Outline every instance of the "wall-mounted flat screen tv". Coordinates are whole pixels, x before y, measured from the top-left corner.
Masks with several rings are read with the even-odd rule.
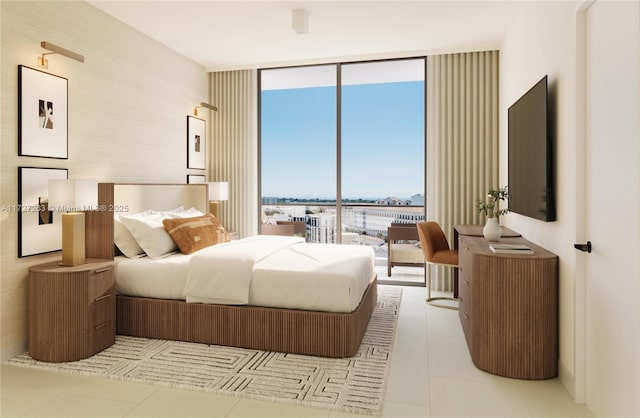
[[[555,221],[554,169],[552,139],[550,133],[548,91],[547,75],[545,76],[508,108],[508,182],[510,198],[509,209],[513,212],[529,217],[545,221]]]

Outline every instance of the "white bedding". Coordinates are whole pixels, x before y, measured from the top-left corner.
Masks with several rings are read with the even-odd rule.
[[[193,254],[187,255],[179,253],[170,255],[162,259],[153,259],[149,257],[135,258],[130,259],[124,256],[114,257],[117,263],[116,286],[116,292],[122,295],[163,299],[171,299],[184,300],[183,294],[186,281],[187,265]]]
[[[117,292],[124,295],[186,300],[192,302],[238,304],[334,312],[351,312],[358,306],[367,287],[374,276],[374,254],[372,248],[365,246],[348,246],[333,244],[308,244],[295,237],[258,236],[209,247],[187,256],[181,254],[173,255],[161,260],[152,260],[147,257],[140,259],[118,259]]]

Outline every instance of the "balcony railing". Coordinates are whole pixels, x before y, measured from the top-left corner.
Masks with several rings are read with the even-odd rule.
[[[375,247],[382,247],[386,241],[388,227],[393,223],[415,223],[424,221],[424,206],[413,206],[356,204],[342,205],[340,225],[338,225],[337,207],[333,204],[304,204],[279,204],[275,205],[262,205],[262,223],[275,223],[279,221],[287,221],[304,222],[306,229],[306,241],[320,243],[334,243],[368,245]]]
[[[424,285],[424,268],[417,269],[413,267],[395,267],[392,278],[387,276],[387,260],[388,256],[387,233],[390,223],[415,223],[425,221],[425,211],[424,206],[406,206],[355,204],[342,205],[341,222],[338,228],[337,206],[333,203],[308,205],[286,204],[262,205],[262,221],[271,223],[284,222],[282,226],[289,234],[292,230],[290,226],[285,226],[287,222],[295,222],[298,232],[303,224],[306,242],[321,243],[338,243],[353,245],[367,245],[373,247],[375,254],[375,267],[379,280],[395,282],[412,283]]]

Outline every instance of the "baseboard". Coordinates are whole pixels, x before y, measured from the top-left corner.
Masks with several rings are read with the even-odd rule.
[[[23,341],[18,343],[17,343],[0,348],[0,362],[3,362],[15,357],[27,351],[28,347],[27,341]]]
[[[563,386],[564,386],[574,400],[574,402],[576,398],[575,393],[575,375],[558,359],[558,377]]]

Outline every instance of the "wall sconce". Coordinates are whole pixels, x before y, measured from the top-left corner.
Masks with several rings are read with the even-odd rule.
[[[48,180],[49,210],[63,212],[62,217],[62,265],[68,267],[85,263],[85,214],[81,211],[95,210],[98,198],[97,180],[83,180],[75,179],[73,180]]]
[[[42,68],[48,68],[48,61],[45,57],[45,55],[56,54],[56,53],[78,61],[84,63],[84,56],[51,43],[44,41],[41,42],[41,47],[50,51],[42,53],[38,58],[38,66]]]
[[[228,201],[228,182],[209,182],[208,185],[209,212],[217,217],[218,215],[218,205],[219,201]]]
[[[198,108],[206,108],[210,110],[217,111],[218,109],[217,107],[209,104],[205,102],[200,102],[200,104],[194,107],[194,116],[198,116]]]

